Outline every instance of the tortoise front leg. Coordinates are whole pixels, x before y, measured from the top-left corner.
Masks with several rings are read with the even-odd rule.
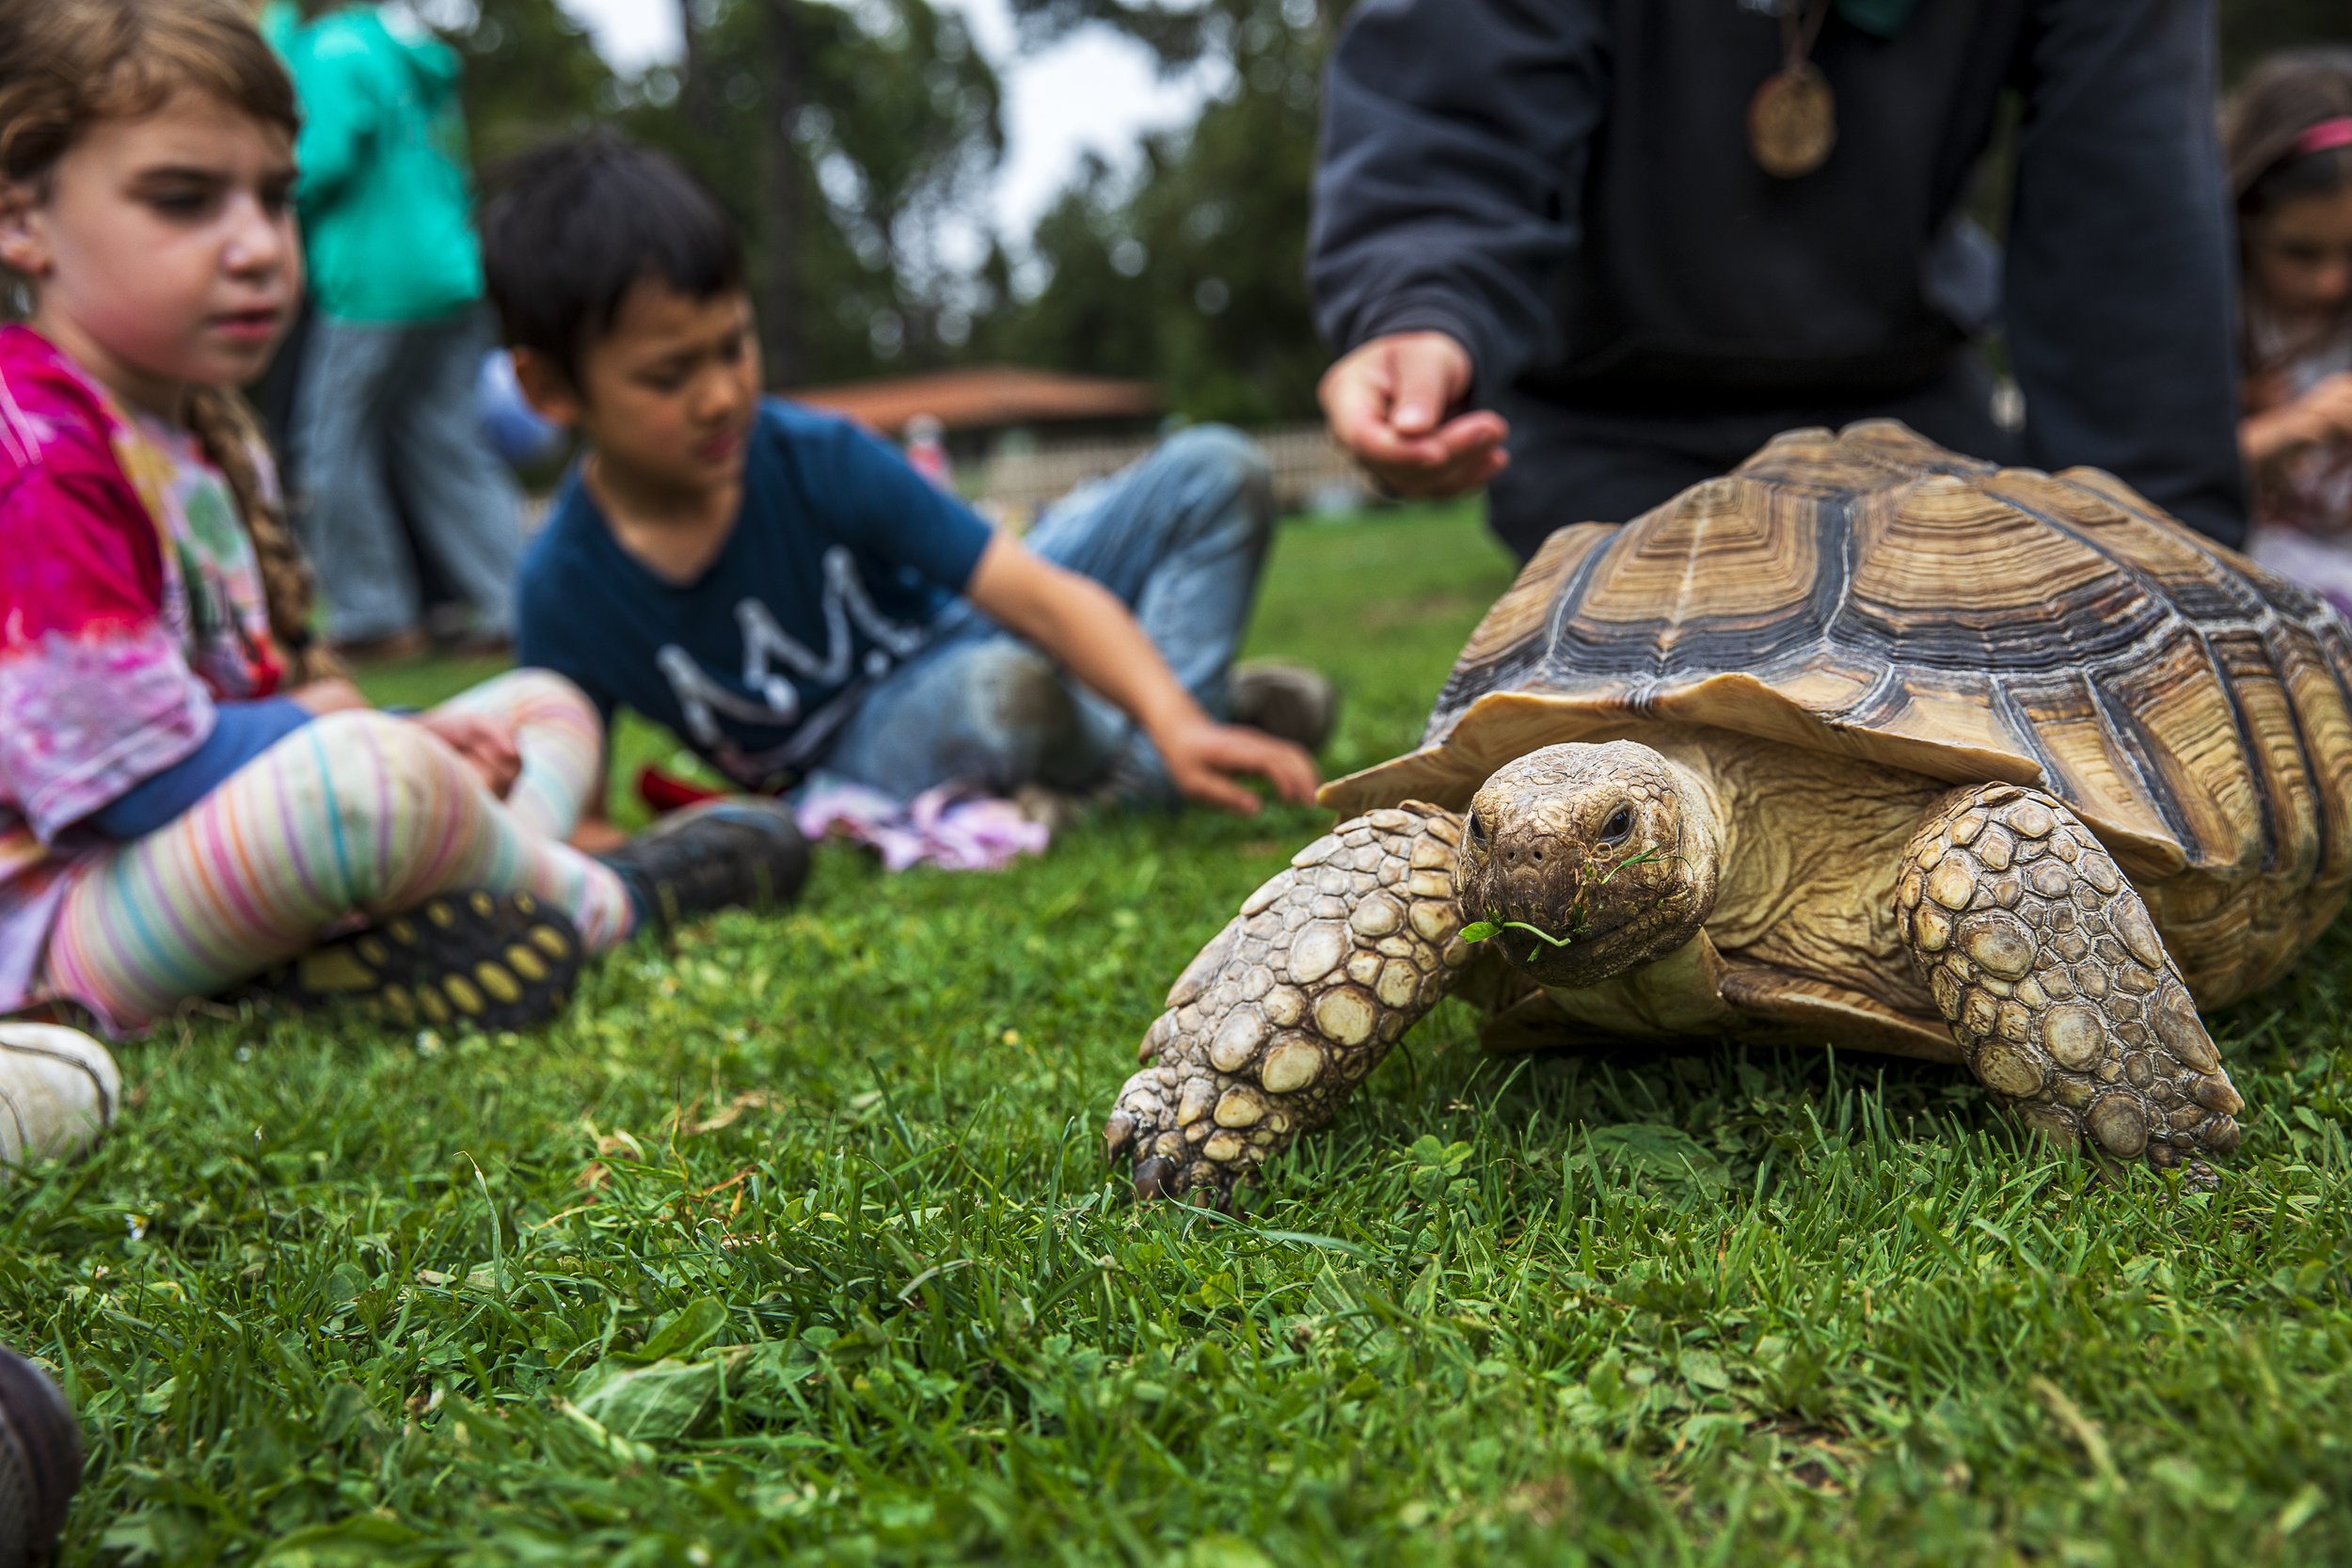
[[[1398,1037],[1439,999],[1467,958],[1452,881],[1462,818],[1440,808],[1412,802],[1349,821],[1300,852],[1287,869],[1262,886],[1179,978],[1138,1053],[1147,1065],[1125,1085],[1105,1131],[1110,1156],[1130,1155],[1136,1191],[1145,1197],[1193,1191],[1221,1206],[1237,1184],[1298,1134],[1324,1124]]]
[[[2058,799],[2035,789],[1995,784],[1955,791],[1931,809],[1912,843],[1899,884],[1897,915],[1904,938],[1977,1077],[2029,1126],[2070,1147],[2085,1132],[2107,1154],[2169,1166],[2198,1153],[2228,1154],[2240,1141],[2234,1115],[2244,1107],[2142,901],[2089,830]]]

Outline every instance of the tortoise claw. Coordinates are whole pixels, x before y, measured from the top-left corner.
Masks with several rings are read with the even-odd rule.
[[[1174,1196],[1174,1180],[1179,1169],[1175,1160],[1161,1156],[1152,1156],[1136,1162],[1131,1172],[1136,1198],[1147,1201]]]
[[[1106,1159],[1115,1164],[1120,1156],[1135,1145],[1136,1123],[1133,1117],[1122,1111],[1114,1114],[1109,1119],[1105,1128]]]
[[[1187,1199],[1194,1206],[1227,1214],[1233,1213],[1238,1173],[1199,1161],[1187,1166],[1178,1160],[1164,1156],[1152,1156],[1136,1161],[1131,1171],[1136,1196],[1139,1202]]]
[[[1239,1184],[1235,1173],[1217,1167],[1203,1167],[1196,1172],[1196,1180],[1188,1194],[1196,1206],[1210,1209],[1227,1215],[1234,1214],[1236,1208],[1236,1194]]]

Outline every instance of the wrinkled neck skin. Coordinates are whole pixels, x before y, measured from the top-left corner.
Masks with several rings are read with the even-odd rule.
[[[1487,942],[1512,966],[1548,988],[1577,990],[1601,984],[1688,947],[1714,908],[1730,816],[1708,775],[1637,742],[1623,740],[1544,747],[1493,774],[1474,799],[1456,874],[1456,892],[1465,922],[1493,922],[1502,927]]]

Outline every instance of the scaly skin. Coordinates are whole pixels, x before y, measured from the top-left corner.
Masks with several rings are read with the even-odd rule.
[[[1293,858],[1292,866],[1263,885],[1178,979],[1138,1054],[1146,1064],[1124,1086],[1105,1130],[1109,1154],[1130,1157],[1138,1196],[1192,1195],[1222,1207],[1236,1187],[1300,1133],[1324,1125],[1401,1035],[1444,994],[1470,953],[1463,942],[1453,881],[1462,817],[1439,808],[1411,802],[1348,821]]]
[[[1897,916],[1905,941],[1978,1078],[2028,1126],[2069,1147],[2086,1134],[2107,1155],[2171,1167],[2197,1154],[2228,1154],[2238,1146],[2241,1101],[2144,904],[2089,830],[2061,801],[2039,790],[1996,784],[1957,791],[1928,813],[1899,881]]]

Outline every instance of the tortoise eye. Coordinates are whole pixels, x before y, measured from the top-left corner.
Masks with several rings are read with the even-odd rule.
[[[1612,813],[1603,825],[1600,837],[1603,843],[1610,844],[1620,842],[1629,837],[1633,828],[1633,816],[1629,805],[1620,805]]]
[[[1477,811],[1473,809],[1469,815],[1466,825],[1466,833],[1470,846],[1483,850],[1486,847],[1487,839],[1486,828]]]

